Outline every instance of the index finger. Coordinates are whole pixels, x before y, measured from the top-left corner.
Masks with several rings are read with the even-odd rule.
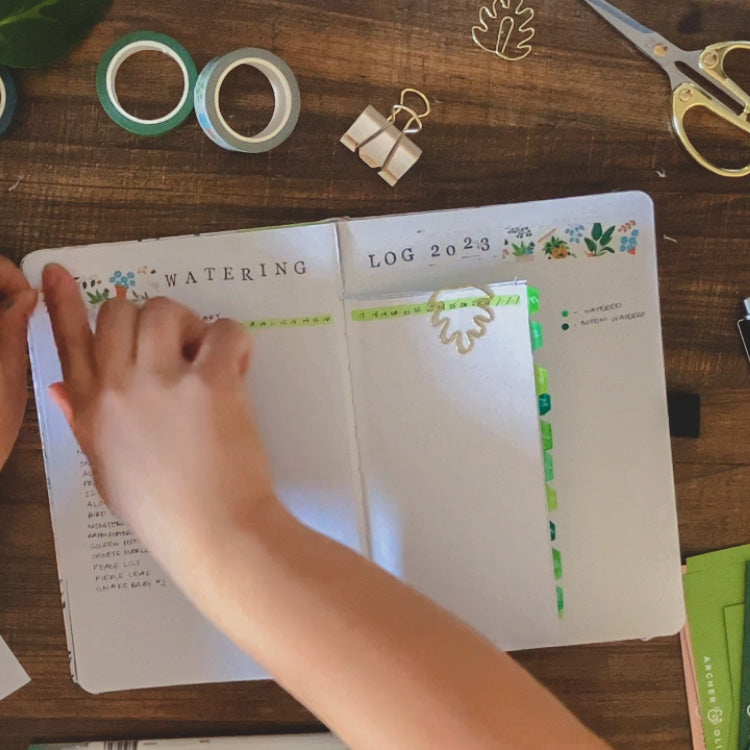
[[[52,263],[44,267],[42,278],[44,295],[62,368],[63,378],[69,394],[75,401],[76,395],[87,390],[91,384],[95,373],[93,350],[93,336],[85,307],[74,278],[60,265]]]

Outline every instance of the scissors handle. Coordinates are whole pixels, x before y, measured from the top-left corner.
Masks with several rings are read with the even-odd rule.
[[[699,62],[701,70],[721,88],[731,93],[740,102],[744,105],[743,115],[750,115],[750,95],[738,86],[726,73],[724,67],[725,59],[732,51],[742,49],[750,51],[750,41],[734,41],[717,43],[706,47],[700,55]]]
[[[750,164],[738,169],[720,167],[707,160],[695,147],[687,134],[684,124],[684,119],[688,111],[695,108],[704,108],[750,136],[750,122],[746,114],[739,115],[709,94],[696,83],[681,83],[673,92],[673,126],[681,142],[692,157],[703,167],[720,176],[733,177],[744,177],[750,175]]]

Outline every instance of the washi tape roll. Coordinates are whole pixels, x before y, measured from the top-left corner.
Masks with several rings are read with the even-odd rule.
[[[7,130],[13,118],[17,101],[17,96],[14,82],[9,70],[4,67],[0,67],[0,134]]]
[[[193,109],[193,92],[197,76],[197,69],[187,50],[178,42],[169,36],[157,32],[147,31],[138,31],[123,36],[110,47],[100,61],[97,69],[96,82],[98,97],[104,109],[113,121],[123,128],[135,134],[150,136],[160,135],[173,129],[183,122]],[[155,51],[166,55],[177,62],[183,76],[184,84],[183,92],[179,102],[168,114],[156,119],[145,119],[139,118],[125,111],[120,102],[116,90],[116,75],[123,62],[133,55],[143,51]]]
[[[295,76],[286,63],[273,53],[257,48],[242,48],[210,61],[199,75],[194,94],[195,108],[199,123],[208,137],[224,149],[250,153],[266,152],[278,146],[290,136],[296,126],[300,112],[300,92]],[[252,136],[241,135],[231,128],[222,114],[219,104],[220,89],[227,75],[241,65],[249,65],[264,74],[273,88],[275,103],[274,112],[267,126],[260,132]]]

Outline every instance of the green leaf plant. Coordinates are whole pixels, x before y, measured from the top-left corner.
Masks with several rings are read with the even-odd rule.
[[[17,68],[28,68],[45,66],[67,53],[84,38],[95,24],[102,19],[112,0],[0,0],[0,65]]]
[[[615,250],[609,245],[614,235],[615,227],[613,226],[604,231],[601,223],[597,223],[593,225],[591,238],[585,238],[585,242],[588,249],[588,254],[595,257],[600,257],[609,253],[614,254]]]

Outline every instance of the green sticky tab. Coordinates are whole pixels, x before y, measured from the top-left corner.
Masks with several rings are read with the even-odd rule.
[[[530,333],[532,348],[533,352],[539,349],[543,346],[543,327],[538,321],[530,321]]]
[[[543,416],[550,412],[551,408],[551,398],[548,393],[544,393],[539,396],[539,407],[540,415]]]
[[[540,295],[539,290],[528,285],[527,290],[528,304],[529,314],[532,315],[537,313],[540,309]]]
[[[549,485],[546,485],[546,490],[548,510],[551,511],[556,511],[558,507],[557,497],[556,490]]]
[[[543,367],[535,365],[534,369],[536,388],[537,395],[541,395],[548,392],[548,371]]]
[[[551,540],[553,543],[556,539],[556,527],[555,523],[550,521],[550,534]]]
[[[541,428],[542,442],[544,451],[552,450],[554,446],[553,443],[552,427],[550,423],[543,420],[541,420],[540,424]]]
[[[561,554],[558,550],[553,548],[552,551],[554,567],[554,574],[556,580],[561,580],[563,572],[562,567],[562,558]]]
[[[554,463],[552,455],[550,452],[544,452],[544,460],[545,478],[547,482],[554,481]]]
[[[559,586],[556,587],[557,602],[558,616],[562,619],[564,608],[564,600],[563,589]]]

